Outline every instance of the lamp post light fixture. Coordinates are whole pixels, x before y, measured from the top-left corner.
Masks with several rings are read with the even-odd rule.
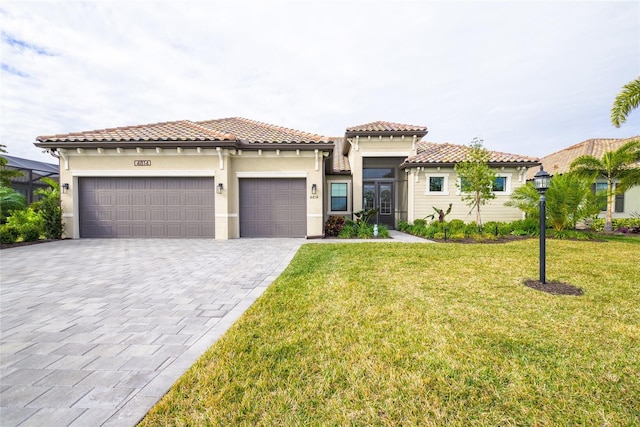
[[[540,195],[539,203],[540,225],[540,271],[540,283],[545,284],[546,282],[546,197],[545,195],[550,186],[551,176],[544,170],[542,165],[540,165],[540,171],[537,172],[534,177],[534,186]]]

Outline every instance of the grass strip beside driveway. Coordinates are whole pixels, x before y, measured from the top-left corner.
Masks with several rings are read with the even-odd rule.
[[[526,240],[505,244],[483,245],[428,245],[384,243],[304,245],[285,271],[228,332],[200,358],[143,420],[142,425],[524,425],[554,426],[577,425],[640,425],[640,252],[635,245],[616,242],[573,242],[552,240],[547,243],[547,277],[583,288],[584,296],[554,296],[523,286],[524,278],[538,278],[537,240]]]

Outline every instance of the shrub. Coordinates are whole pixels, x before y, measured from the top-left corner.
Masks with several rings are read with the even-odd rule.
[[[33,205],[34,209],[41,217],[43,221],[42,229],[43,233],[47,239],[61,239],[63,230],[61,204],[60,200],[59,183],[49,178],[43,178],[42,180],[47,183],[50,187],[46,189],[40,189],[35,193],[43,197]]]
[[[20,234],[19,229],[14,226],[6,225],[2,225],[0,228],[0,243],[5,244],[11,244],[16,242]]]
[[[325,234],[328,236],[337,236],[344,227],[346,222],[344,216],[330,216],[325,225]]]
[[[522,236],[527,235],[535,236],[539,234],[539,228],[538,219],[529,217],[521,220],[516,220],[511,223],[513,230],[511,234],[518,236]]]
[[[398,230],[404,232],[409,232],[409,231],[411,227],[406,221],[399,221],[398,226]]]
[[[365,223],[361,223],[357,228],[356,234],[357,238],[365,239],[372,238],[373,236],[373,225],[372,225]]]
[[[20,234],[24,238],[25,233],[22,228],[28,227],[27,228],[31,227],[38,230],[38,235],[42,234],[44,227],[44,222],[41,216],[36,213],[33,208],[28,208],[23,210],[13,211],[10,217],[7,218],[7,224],[14,227],[19,230]],[[35,232],[27,231],[27,234],[31,235]]]
[[[388,229],[387,227],[383,225],[379,225],[378,230],[378,237],[383,238],[390,238],[390,234]]]
[[[595,240],[594,236],[590,233],[574,230],[562,230],[549,229],[547,232],[547,236],[552,238],[559,239],[584,240]]]
[[[422,219],[416,219],[413,224],[414,227],[422,227],[426,226],[426,220]]]
[[[40,234],[41,229],[35,224],[30,223],[23,225],[20,229],[20,234],[23,241],[28,242],[36,241],[40,239]]]
[[[465,227],[465,225],[464,221],[457,219],[453,219],[455,220],[450,221],[447,225],[449,232],[449,233],[453,234],[460,231],[464,231]]]
[[[338,236],[340,238],[347,239],[354,238],[357,234],[357,227],[353,221],[349,220],[348,219],[345,223],[344,227],[339,231]]]

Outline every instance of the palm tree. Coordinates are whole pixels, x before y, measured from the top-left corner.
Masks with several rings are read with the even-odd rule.
[[[629,113],[640,105],[640,75],[639,77],[625,85],[616,97],[611,110],[611,120],[615,127],[619,128],[621,124],[625,122]]]
[[[571,163],[570,171],[582,177],[589,178],[592,182],[599,178],[606,180],[607,184],[606,198],[607,202],[605,225],[604,232],[612,232],[612,215],[615,194],[620,194],[624,192],[629,188],[636,185],[640,185],[640,166],[635,164],[640,161],[640,141],[635,140],[625,143],[616,150],[605,153],[600,160],[590,155],[584,155],[577,158]]]

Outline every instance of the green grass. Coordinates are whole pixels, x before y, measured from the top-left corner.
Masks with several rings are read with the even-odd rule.
[[[522,281],[538,277],[537,240],[526,240],[506,244],[466,245],[374,243],[356,244],[312,244],[303,246],[285,272],[224,336],[199,359],[142,421],[142,425],[287,425],[576,426],[640,426],[640,252],[634,244],[614,242],[547,241],[547,279],[570,283],[585,290],[585,296],[553,296],[523,286]]]

